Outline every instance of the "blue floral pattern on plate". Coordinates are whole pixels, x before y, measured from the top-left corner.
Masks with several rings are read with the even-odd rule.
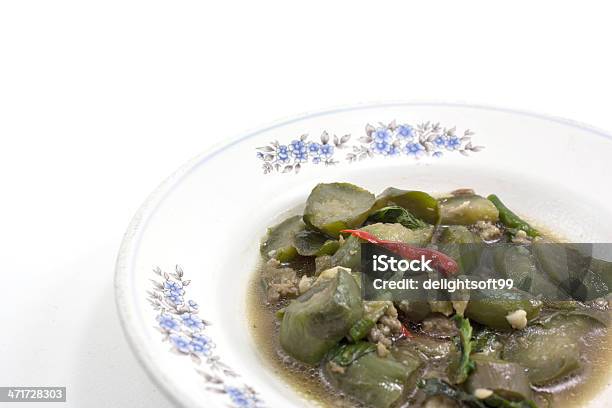
[[[277,141],[273,141],[269,145],[257,148],[257,158],[263,161],[263,169],[266,174],[275,171],[285,173],[294,171],[299,172],[303,165],[309,162],[315,164],[333,165],[339,163],[334,156],[337,149],[341,149],[345,147],[350,138],[350,134],[340,137],[334,135],[332,139],[327,132],[323,132],[320,137],[319,141],[312,141],[308,140],[308,135],[303,135],[287,144],[282,144]]]
[[[309,141],[307,135],[303,135],[287,144],[282,144],[278,141],[273,141],[269,145],[257,148],[257,158],[264,162],[262,167],[265,174],[276,172],[286,173],[293,172],[299,172],[305,163],[334,165],[340,162],[336,155],[339,150],[348,149],[344,161],[351,163],[378,156],[396,157],[405,156],[414,159],[418,159],[428,156],[439,158],[447,153],[456,152],[466,156],[472,153],[481,151],[485,147],[473,145],[472,140],[473,132],[469,129],[458,135],[455,127],[447,128],[443,127],[438,123],[426,122],[414,126],[407,123],[398,124],[394,121],[388,124],[380,123],[375,126],[367,124],[365,128],[365,135],[359,138],[355,144],[349,144],[352,135],[334,136],[332,140],[327,132],[323,132],[319,141]]]
[[[193,299],[185,300],[186,290],[191,281],[183,279],[185,272],[178,265],[172,273],[163,272],[159,267],[153,270],[157,278],[151,280],[153,287],[148,293],[148,299],[153,309],[157,312],[155,328],[162,333],[162,340],[169,343],[171,352],[183,356],[190,356],[197,373],[202,376],[207,389],[214,392],[226,395],[228,400],[228,406],[238,408],[263,408],[264,406],[254,389],[240,382],[238,374],[220,360],[219,356],[214,353],[215,344],[210,337],[206,334],[207,328],[211,323],[199,317],[199,306]]]

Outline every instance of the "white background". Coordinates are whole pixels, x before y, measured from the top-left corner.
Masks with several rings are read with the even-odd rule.
[[[439,100],[491,104],[568,117],[612,131],[610,110],[612,26],[607,2],[513,1],[425,1],[248,1],[53,1],[3,0],[0,4],[0,385],[67,385],[70,407],[160,407],[169,405],[133,358],[117,322],[112,285],[115,258],[124,229],[147,194],[178,166],[215,142],[285,117],[339,105],[392,100]]]

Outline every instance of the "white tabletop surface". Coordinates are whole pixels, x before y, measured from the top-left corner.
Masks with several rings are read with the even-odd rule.
[[[284,117],[323,108],[366,102],[397,100],[440,100],[492,104],[568,117],[612,131],[609,98],[612,94],[609,13],[604,2],[577,2],[565,7],[554,1],[519,1],[503,6],[496,2],[428,2],[417,6],[402,2],[309,1],[305,2],[178,2],[109,0],[99,1],[0,1],[0,330],[0,386],[67,385],[68,407],[166,407],[170,405],[132,356],[118,323],[113,296],[114,260],[126,225],[148,193],[178,166],[213,143]]]

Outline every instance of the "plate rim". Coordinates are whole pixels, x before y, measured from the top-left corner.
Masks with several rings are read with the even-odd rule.
[[[132,263],[140,236],[151,217],[167,196],[194,170],[207,159],[216,156],[228,148],[257,135],[296,122],[317,117],[353,111],[381,108],[402,107],[439,107],[462,108],[500,112],[529,117],[565,125],[587,131],[612,141],[612,133],[586,123],[558,116],[486,104],[424,100],[365,103],[341,106],[303,113],[273,121],[264,126],[245,131],[227,139],[216,143],[187,161],[160,183],[148,196],[140,206],[132,218],[122,238],[115,265],[114,282],[115,305],[123,333],[133,354],[148,376],[165,397],[175,405],[184,407],[189,406],[190,398],[179,394],[172,381],[162,381],[163,374],[154,358],[146,353],[146,343],[143,338],[128,328],[134,326],[136,317],[130,303],[130,295],[134,289],[130,287],[130,273]]]

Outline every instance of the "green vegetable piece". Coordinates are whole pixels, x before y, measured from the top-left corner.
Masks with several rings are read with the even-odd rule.
[[[431,312],[431,307],[428,301],[424,300],[411,301],[403,300],[400,301],[398,306],[408,320],[416,323],[420,322],[428,316]],[[423,296],[425,296],[425,289],[421,289]]]
[[[428,224],[417,218],[404,208],[399,206],[390,206],[379,209],[368,216],[368,221],[375,223],[379,222],[388,223],[398,223],[410,229],[419,229],[427,227]]]
[[[391,351],[398,361],[402,361],[403,360],[402,356],[406,353],[413,356],[415,351],[424,355],[427,359],[436,361],[449,360],[456,357],[458,353],[458,350],[456,344],[450,340],[436,338],[427,335],[413,334],[413,336],[405,340],[401,340],[397,341]]]
[[[488,356],[496,358],[500,357],[503,345],[499,340],[498,336],[496,332],[488,328],[484,327],[476,333],[473,337],[472,345],[472,349],[473,353],[484,356]]]
[[[450,367],[451,371],[450,377],[455,384],[460,384],[466,381],[469,376],[475,368],[474,362],[471,360],[470,355],[472,351],[472,344],[471,340],[472,334],[472,328],[469,320],[459,315],[455,315],[453,319],[459,331],[459,336],[456,343],[460,351],[459,360]]]
[[[406,346],[409,340],[399,340],[390,350],[390,355],[387,357],[392,357],[403,365],[407,368],[409,372],[413,372],[418,369],[423,365],[422,354],[418,351],[416,347],[412,347]]]
[[[531,277],[531,284],[528,291],[534,296],[539,297],[543,300],[545,306],[555,307],[559,303],[570,303],[571,296],[556,284],[552,282],[548,275],[541,271],[540,269],[536,269],[535,273]]]
[[[332,256],[328,255],[323,255],[315,258],[315,274],[318,275],[323,271],[332,268]]]
[[[438,239],[439,244],[473,244],[482,243],[482,239],[475,233],[471,231],[464,226],[458,225],[450,225],[452,226],[443,227],[439,238]]]
[[[280,329],[280,344],[288,354],[305,363],[316,364],[324,357],[326,353],[348,334],[349,330],[362,315],[363,311],[360,290],[354,278],[344,270],[339,270],[334,276],[319,280],[305,293],[293,301],[286,307]]]
[[[380,239],[412,244],[418,246],[423,246],[430,241],[433,231],[433,227],[429,226],[425,228],[416,230],[411,230],[399,224],[394,223],[390,224],[380,223],[369,225],[360,229],[371,233]]]
[[[518,288],[524,291],[529,291],[532,284],[532,280],[535,275],[539,274],[536,267],[535,261],[528,249],[522,246],[514,245],[505,245],[495,247],[493,253],[494,265],[495,269],[502,277],[512,279],[514,283],[514,287]]]
[[[294,244],[297,251],[299,255],[306,256],[315,256],[320,249],[325,243],[329,238],[325,235],[317,231],[309,230],[305,229],[297,232],[294,236]]]
[[[481,355],[475,354],[471,357],[475,363],[475,370],[470,376],[466,384],[467,390],[473,393],[476,389],[488,389],[493,391],[500,396],[512,400],[523,400],[532,398],[532,393],[529,380],[524,368],[520,365],[515,363],[501,360]]]
[[[363,317],[357,321],[349,331],[348,339],[353,342],[363,339],[375,325],[379,318],[383,316],[386,311],[392,303],[385,301],[363,301],[364,312]]]
[[[506,344],[502,355],[503,359],[517,363],[526,368],[530,381],[535,384],[542,385],[567,375],[580,367],[580,353],[578,342],[593,326],[593,322],[588,318],[580,316],[572,316],[556,315],[544,324],[536,324],[527,328],[523,331],[513,333]]]
[[[525,310],[527,320],[530,321],[538,316],[542,306],[542,302],[538,300],[528,293],[515,289],[508,290],[506,289],[483,289],[478,291],[478,300],[470,300],[464,314],[471,319],[483,325],[500,330],[511,330],[512,328],[505,316],[520,309]]]
[[[454,309],[451,301],[431,300],[427,301],[429,302],[432,313],[437,313],[441,314],[445,316],[449,316],[453,314]]]
[[[499,216],[499,212],[493,203],[485,198],[477,195],[469,196],[461,196],[444,198],[440,200],[440,210],[441,224],[454,225],[470,225],[474,224],[478,221],[483,221],[496,222]]]
[[[474,270],[479,263],[483,248],[482,239],[476,234],[470,231],[464,226],[452,226],[444,227],[438,239],[438,249],[451,257],[459,264],[459,274],[468,274]]]
[[[398,206],[405,209],[416,218],[424,221],[429,224],[436,225],[439,220],[439,205],[437,200],[427,193],[420,191],[407,191],[391,187],[384,190],[377,198],[372,211],[376,211],[388,206]]]
[[[397,361],[390,355],[384,358],[380,357],[375,353],[370,352],[355,360],[344,370],[337,370],[332,363],[325,364],[325,373],[331,384],[346,394],[352,396],[365,405],[375,408],[389,408],[398,402],[404,392],[408,380],[414,369]]]
[[[399,224],[386,224],[378,223],[364,227],[360,229],[371,233],[381,239],[400,242],[407,243],[419,246],[423,246],[430,241],[433,231],[433,227],[429,227],[417,230],[411,230]],[[331,262],[332,266],[341,266],[349,268],[353,270],[359,270],[361,266],[361,248],[360,243],[363,242],[351,234],[344,242],[333,256]]]
[[[339,249],[340,244],[338,240],[327,240],[315,255],[317,256],[332,255]]]
[[[354,361],[367,354],[376,351],[376,345],[372,343],[363,341],[353,344],[342,344],[337,346],[328,353],[327,360],[334,363],[337,365],[344,367],[351,365]]]
[[[369,332],[375,326],[376,322],[371,319],[367,318],[360,318],[351,328],[349,332],[348,339],[352,342],[356,342],[366,337]]]
[[[372,320],[376,322],[379,318],[383,316],[388,309],[394,304],[388,301],[364,301],[363,304],[364,309],[364,313],[363,317]]]
[[[325,235],[317,231],[309,230],[304,229],[304,230],[297,232],[294,237],[294,245],[297,251],[297,253],[303,256],[312,256],[333,255],[339,246],[339,242],[336,240],[331,240]]]
[[[324,233],[333,238],[337,238],[341,230],[355,228],[359,227],[366,219],[368,214],[374,203],[375,199],[374,195],[366,190],[352,184],[346,183],[331,183],[329,184],[318,184],[312,191],[308,198],[304,212],[303,219],[306,224]]]
[[[294,245],[294,235],[298,232],[304,230],[304,223],[299,215],[288,218],[277,225],[269,228],[265,239],[260,246],[260,251],[263,256],[267,258],[274,258],[282,262],[286,262],[291,260],[297,256],[297,251]]]
[[[563,285],[567,288],[568,283],[571,281],[577,271],[584,271],[585,265],[584,259],[580,253],[572,250],[565,244],[560,243],[542,242],[536,241],[531,246],[533,254],[538,264],[554,283]]]
[[[541,268],[551,280],[563,291],[576,300],[585,301],[607,296],[610,291],[605,276],[593,270],[599,264],[606,261],[598,260],[582,253],[580,244],[573,245],[561,243],[534,242],[532,246],[533,254]]]
[[[523,230],[528,236],[533,237],[540,236],[539,232],[505,206],[501,200],[497,196],[492,194],[487,197],[490,202],[492,202],[499,212],[499,220],[507,227],[511,229],[518,230]]]

